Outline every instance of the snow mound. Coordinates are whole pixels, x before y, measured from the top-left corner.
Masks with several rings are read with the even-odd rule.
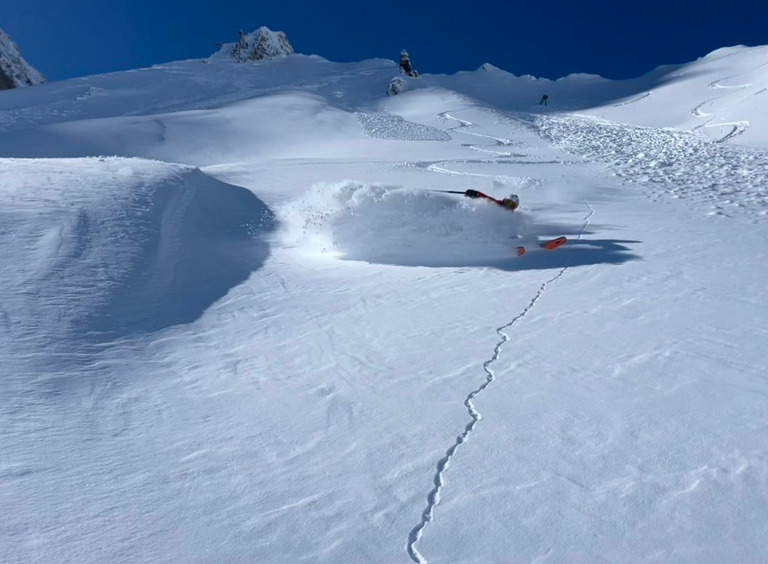
[[[45,82],[45,79],[42,74],[28,64],[22,57],[18,47],[8,35],[0,28],[0,90],[10,89],[20,87],[35,85]]]
[[[0,272],[0,294],[4,297],[0,322],[15,344],[29,350],[103,341],[110,338],[152,331],[197,319],[206,308],[261,265],[268,255],[268,247],[261,235],[272,228],[270,211],[250,191],[214,180],[197,169],[137,159],[91,158],[83,159],[0,160],[0,252],[14,268]]]
[[[283,31],[275,32],[263,26],[248,34],[244,34],[241,30],[239,42],[221,45],[220,52],[241,62],[252,61],[260,61],[294,55],[294,50]]]
[[[511,259],[517,236],[528,231],[528,217],[523,213],[511,213],[498,207],[452,195],[434,192],[409,190],[394,186],[372,185],[347,181],[342,183],[316,185],[301,199],[288,203],[276,211],[282,223],[281,244],[314,254],[372,263],[411,266],[495,266]]]
[[[632,182],[658,188],[658,192],[677,198],[688,198],[712,203],[714,212],[720,214],[749,213],[759,217],[768,209],[768,158],[764,149],[742,147],[713,142],[687,131],[671,129],[660,129],[618,124],[593,118],[573,117],[540,118],[538,125],[542,134],[564,150],[608,164],[615,174]]]
[[[433,127],[408,121],[399,116],[383,112],[358,112],[357,116],[366,134],[372,138],[412,141],[450,141],[451,137],[446,131]]]

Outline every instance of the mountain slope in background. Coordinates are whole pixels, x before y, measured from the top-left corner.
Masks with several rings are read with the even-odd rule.
[[[45,78],[24,60],[17,46],[7,34],[0,29],[0,90],[15,88],[40,84],[45,82]]]
[[[768,238],[768,180],[765,47],[733,47],[626,82],[579,74],[556,81],[514,76],[488,64],[473,72],[409,78],[405,93],[385,96],[397,64],[381,59],[344,64],[299,54],[246,64],[225,55],[0,92],[0,336],[0,560],[10,562],[299,562],[466,562],[597,561],[756,562],[768,560],[768,380],[764,346],[768,316],[768,252],[757,243]],[[499,197],[516,192],[523,203],[515,213],[453,193],[471,188]],[[570,242],[556,251],[515,255],[516,246],[562,235]]]
[[[578,113],[622,123],[653,127],[670,127],[693,131],[710,140],[764,147],[768,144],[762,132],[768,123],[766,62],[768,47],[735,47],[718,50],[690,64],[663,67],[634,80],[612,81],[591,75],[573,75],[556,81],[516,76],[486,64],[472,72],[460,72],[452,76],[427,74],[417,79],[407,78],[412,89],[442,87],[506,111],[545,113]],[[268,94],[292,89],[319,95],[326,104],[348,111],[376,108],[397,68],[393,61],[374,60],[357,63],[333,63],[316,56],[299,55],[264,61],[262,65],[231,68],[236,60],[225,53],[237,44],[228,44],[203,66],[203,61],[182,61],[131,71],[58,82],[32,92],[5,94],[0,101],[0,131],[30,129],[35,126],[82,119],[158,114],[186,110],[217,109],[238,101],[255,99]],[[549,95],[548,107],[537,105],[544,93]]]

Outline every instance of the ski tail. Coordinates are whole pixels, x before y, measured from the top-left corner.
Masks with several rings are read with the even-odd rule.
[[[541,246],[546,250],[552,250],[557,248],[561,246],[567,242],[567,238],[563,236],[541,243]]]
[[[553,239],[538,243],[535,248],[534,246],[531,250],[535,251],[539,250],[543,250],[550,251],[558,248],[562,246],[567,242],[567,238],[563,236]],[[521,256],[525,255],[528,249],[522,245],[516,246],[516,255]]]

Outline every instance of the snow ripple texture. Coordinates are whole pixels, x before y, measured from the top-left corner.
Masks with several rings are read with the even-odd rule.
[[[433,482],[434,486],[427,497],[427,505],[422,514],[421,522],[412,529],[409,535],[407,546],[407,551],[410,559],[418,564],[427,564],[427,560],[418,550],[417,545],[423,537],[424,531],[428,524],[434,521],[436,507],[440,504],[442,491],[445,486],[444,476],[456,454],[460,445],[466,443],[478,422],[482,420],[482,414],[477,410],[473,401],[489,387],[497,378],[491,366],[499,361],[505,344],[511,339],[506,331],[510,330],[528,314],[534,308],[549,286],[564,276],[571,263],[567,263],[552,277],[541,284],[529,303],[524,309],[507,323],[497,328],[496,333],[502,338],[494,347],[492,357],[483,363],[483,368],[486,377],[484,382],[466,397],[464,404],[471,419],[457,437],[456,441],[447,451],[444,457],[438,462]],[[594,214],[594,210],[589,203],[585,202],[588,212],[583,221],[583,226],[576,240],[581,240]]]
[[[358,111],[357,116],[366,134],[372,138],[412,141],[448,141],[452,138],[446,131],[436,128],[408,121],[399,116],[382,112],[364,113]]]
[[[689,198],[713,203],[711,215],[730,215],[743,212],[763,216],[768,215],[768,152],[761,149],[725,145],[709,141],[687,131],[649,128],[620,124],[591,118],[570,116],[539,119],[538,126],[541,134],[566,151],[606,163],[615,174],[632,182],[654,187],[656,192],[676,198]]]

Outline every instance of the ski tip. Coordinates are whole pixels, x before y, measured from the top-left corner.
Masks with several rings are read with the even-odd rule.
[[[547,241],[541,245],[544,249],[548,250],[552,250],[561,246],[567,242],[567,238],[563,236]]]

